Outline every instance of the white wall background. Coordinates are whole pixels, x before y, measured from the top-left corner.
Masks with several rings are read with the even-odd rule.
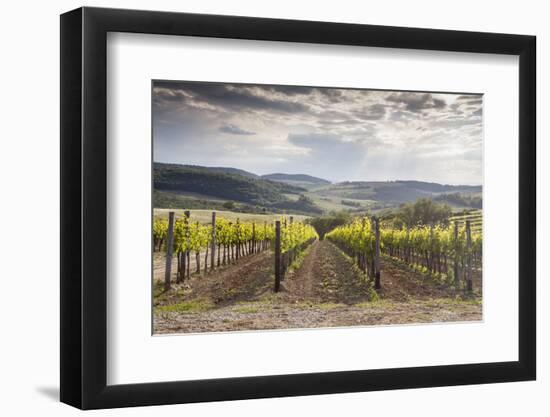
[[[33,1],[3,4],[1,24],[1,75],[0,100],[1,128],[0,177],[3,203],[0,207],[0,271],[2,282],[0,289],[0,315],[2,335],[0,346],[0,409],[4,415],[24,415],[38,412],[48,415],[75,415],[78,411],[58,402],[59,272],[59,14],[82,5],[77,1],[61,0],[54,3]],[[550,250],[550,221],[539,213],[550,210],[549,192],[543,193],[543,185],[549,183],[550,168],[541,166],[550,156],[548,145],[541,140],[549,128],[549,122],[541,119],[550,95],[550,87],[543,74],[548,71],[550,32],[544,3],[536,0],[483,2],[467,0],[456,2],[395,0],[390,2],[344,1],[332,2],[284,0],[265,2],[250,0],[204,0],[193,2],[159,0],[89,1],[85,5],[204,13],[225,14],[467,30],[535,34],[538,38],[539,225],[539,260]],[[419,416],[514,415],[545,416],[550,412],[546,394],[550,391],[550,367],[549,363],[550,327],[546,322],[550,314],[550,303],[543,303],[550,293],[548,265],[539,262],[539,337],[539,377],[537,382],[291,398],[99,411],[96,415],[161,416],[186,414],[196,416],[223,416],[338,415],[398,415]]]

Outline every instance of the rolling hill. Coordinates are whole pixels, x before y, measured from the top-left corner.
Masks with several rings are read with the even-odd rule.
[[[306,189],[282,183],[256,178],[231,171],[202,167],[154,163],[154,186],[156,190],[165,191],[198,193],[219,198],[263,205],[276,203],[285,200],[284,194],[298,194]]]
[[[469,207],[481,207],[482,186],[458,185],[449,185],[418,181],[347,181],[334,184],[324,179],[304,174],[291,174],[277,173],[260,176],[250,172],[230,167],[205,167],[201,166],[154,163],[154,205],[158,208],[176,207],[183,206],[197,208],[219,208],[229,202],[237,203],[237,210],[254,212],[289,212],[309,214],[320,214],[324,212],[343,210],[358,212],[396,207],[404,203],[413,202],[420,198],[427,198],[446,203],[458,208]]]
[[[267,179],[273,181],[281,182],[306,188],[311,188],[331,184],[331,182],[327,180],[320,178],[304,174],[294,174],[274,173],[272,174],[262,175],[262,179]]]
[[[457,193],[481,193],[481,186],[453,185],[445,185],[434,183],[415,181],[400,181],[374,182],[369,182],[357,181],[336,183],[317,191],[318,195],[329,197],[335,197],[354,200],[370,200],[388,203],[394,203],[398,204],[417,200],[419,198],[432,198],[446,194]]]
[[[307,189],[286,183],[264,179],[248,172],[231,168],[214,168],[198,166],[154,163],[153,171],[154,191],[154,205],[159,208],[168,205],[172,206],[178,201],[184,202],[191,198],[195,198],[195,205],[205,206],[210,201],[217,207],[225,201],[238,202],[256,209],[261,208],[272,210],[286,210],[304,213],[319,213],[323,212],[313,202],[302,194]],[[182,200],[182,196],[186,196],[186,200]]]
[[[191,170],[207,170],[212,173],[231,174],[241,175],[250,178],[255,178],[259,180],[260,176],[250,172],[241,169],[229,167],[207,167],[196,165],[186,165],[170,164],[166,164],[154,163],[161,165],[177,167],[182,167]]]

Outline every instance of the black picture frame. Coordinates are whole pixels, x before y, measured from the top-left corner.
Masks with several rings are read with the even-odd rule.
[[[61,15],[61,331],[61,401],[79,408],[88,409],[336,393],[534,380],[536,376],[536,61],[536,38],[531,36],[273,19],[96,8],[84,7]],[[264,376],[107,386],[107,273],[107,122],[106,99],[107,90],[106,51],[108,32],[121,32],[277,41],[514,55],[519,56],[519,304],[519,361],[506,362]]]

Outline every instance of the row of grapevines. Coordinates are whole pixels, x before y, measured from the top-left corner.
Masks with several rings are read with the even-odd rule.
[[[223,248],[223,247],[232,248],[237,257],[242,254],[247,254],[255,251],[253,246],[258,242],[268,241],[272,239],[274,235],[274,226],[266,224],[260,225],[249,222],[232,222],[226,219],[220,218],[216,220],[215,242],[218,247]],[[198,222],[190,222],[185,218],[180,218],[175,221],[174,228],[174,252],[180,252],[208,250],[211,245],[213,237],[212,225],[208,224],[201,224]]]
[[[275,235],[274,226],[266,223],[260,224],[249,222],[232,221],[222,218],[216,218],[214,234],[211,224],[203,224],[191,221],[187,216],[175,219],[173,233],[173,251],[176,255],[178,264],[177,271],[178,282],[191,274],[191,255],[194,254],[195,273],[201,271],[201,254],[204,258],[204,270],[207,271],[208,265],[215,267],[226,264],[243,256],[253,254],[268,249]],[[166,219],[156,218],[153,224],[153,236],[156,250],[161,250],[162,246],[166,240],[168,229],[168,223]],[[211,250],[214,237],[215,250],[213,264]]]
[[[233,222],[220,217],[216,221],[216,245],[235,245],[242,244],[252,241],[275,241],[275,228],[273,224],[258,224],[251,222]],[[206,248],[210,245],[212,238],[212,226],[189,221],[185,218],[177,218],[174,225],[174,252],[198,251]],[[288,224],[281,228],[281,249],[283,253],[296,247],[307,241],[318,238],[316,230],[310,225],[296,222]],[[166,219],[156,218],[153,227],[153,235],[156,242],[163,242],[167,235],[168,224]]]
[[[214,232],[212,224],[202,224],[190,221],[189,217],[183,217],[175,219],[173,233],[173,250],[176,255],[178,264],[177,271],[178,281],[190,276],[191,253],[195,255],[195,264],[196,272],[200,272],[201,255],[204,255],[204,269],[207,270],[208,264],[212,265],[212,254],[208,255],[215,237],[214,266],[224,265],[243,256],[253,254],[270,248],[275,239],[275,225],[267,222],[262,223],[233,221],[222,218],[216,219]],[[284,225],[281,229],[281,249],[283,269],[290,264],[295,257],[300,252],[319,236],[311,225],[282,221]],[[168,222],[164,219],[156,218],[153,225],[153,236],[156,250],[160,250],[166,239],[168,228]]]
[[[223,218],[218,218],[216,222],[216,245],[233,245],[242,244],[253,240],[256,241],[273,240],[275,235],[275,227],[271,224],[258,224],[250,222],[232,222]],[[197,222],[192,222],[185,218],[177,218],[174,224],[174,252],[185,252],[190,250],[195,251],[202,249],[206,249],[210,244],[212,240],[212,226],[209,224],[201,224]],[[155,218],[153,224],[153,235],[155,250],[161,250],[162,246],[165,242],[168,230],[168,221],[163,218]]]
[[[308,224],[295,222],[286,223],[284,220],[282,223],[280,238],[280,253],[275,255],[280,263],[280,268],[277,276],[277,270],[276,273],[276,279],[283,280],[287,270],[292,263],[296,260],[298,255],[304,251],[311,243],[318,239],[318,235],[314,227]],[[278,287],[276,283],[276,291],[278,291]]]
[[[160,251],[165,241],[168,229],[168,220],[161,218],[155,218],[153,222],[153,242],[155,251]]]
[[[374,274],[375,233],[371,221],[366,218],[357,218],[352,223],[340,226],[325,234],[326,238],[338,246],[342,250],[355,260],[360,269],[372,275]]]
[[[284,227],[281,228],[281,252],[285,253],[298,247],[305,243],[310,242],[318,238],[318,235],[314,227],[310,225],[296,222],[288,224]]]
[[[352,223],[337,227],[325,235],[329,240],[354,252],[365,252],[369,254],[373,254],[374,248],[374,242],[375,238],[371,222],[366,219],[355,219]]]
[[[382,229],[381,234],[382,242],[387,251],[400,252],[410,249],[422,253],[426,252],[454,257],[477,253],[481,254],[482,246],[482,237],[481,233],[475,232],[471,232],[471,246],[468,252],[466,226],[458,227],[458,232],[455,238],[454,226],[443,227],[438,225],[434,227],[421,226],[407,230]]]
[[[456,270],[464,276],[467,268],[481,264],[482,236],[480,232],[472,230],[470,234],[471,240],[468,246],[467,230],[464,225],[458,228],[455,238],[454,224],[447,227],[440,226],[431,227],[421,226],[410,229],[399,230],[388,228],[380,228],[380,249],[390,256],[397,258],[413,266],[422,268],[431,273],[445,274],[449,276],[454,275]],[[324,236],[356,260],[361,269],[370,272],[372,271],[375,248],[375,234],[371,222],[367,219],[355,219],[352,223],[337,227]]]
[[[455,235],[455,226],[452,224],[446,227],[440,225],[433,227],[422,226],[410,229],[395,230],[391,229],[385,229],[381,231],[381,239],[384,250],[388,255],[399,259],[411,265],[427,270],[427,272],[452,277],[454,282],[458,282],[461,276],[453,276],[458,273],[464,275],[467,268],[481,263],[482,241],[482,234],[476,231],[471,231],[470,235],[471,239],[469,246],[466,225],[459,226]]]

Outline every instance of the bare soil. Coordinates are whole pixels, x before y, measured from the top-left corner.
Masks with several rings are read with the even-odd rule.
[[[201,275],[196,274],[182,284],[177,285],[167,293],[162,293],[157,287],[154,303],[154,333],[187,333],[271,329],[307,328],[450,322],[482,320],[481,294],[477,293],[466,297],[462,291],[438,281],[435,277],[413,271],[403,263],[384,257],[381,264],[381,277],[382,289],[375,293],[372,284],[344,253],[328,241],[316,241],[309,247],[302,261],[288,272],[278,293],[273,293],[274,277],[273,251],[268,251],[243,258],[237,263]]]
[[[340,303],[350,305],[369,300],[369,291],[370,285],[367,279],[351,261],[348,257],[332,244],[327,241],[316,241],[311,246],[309,252],[297,270],[289,274],[283,282],[283,289],[286,293],[286,300],[291,301],[308,301],[314,303]]]

